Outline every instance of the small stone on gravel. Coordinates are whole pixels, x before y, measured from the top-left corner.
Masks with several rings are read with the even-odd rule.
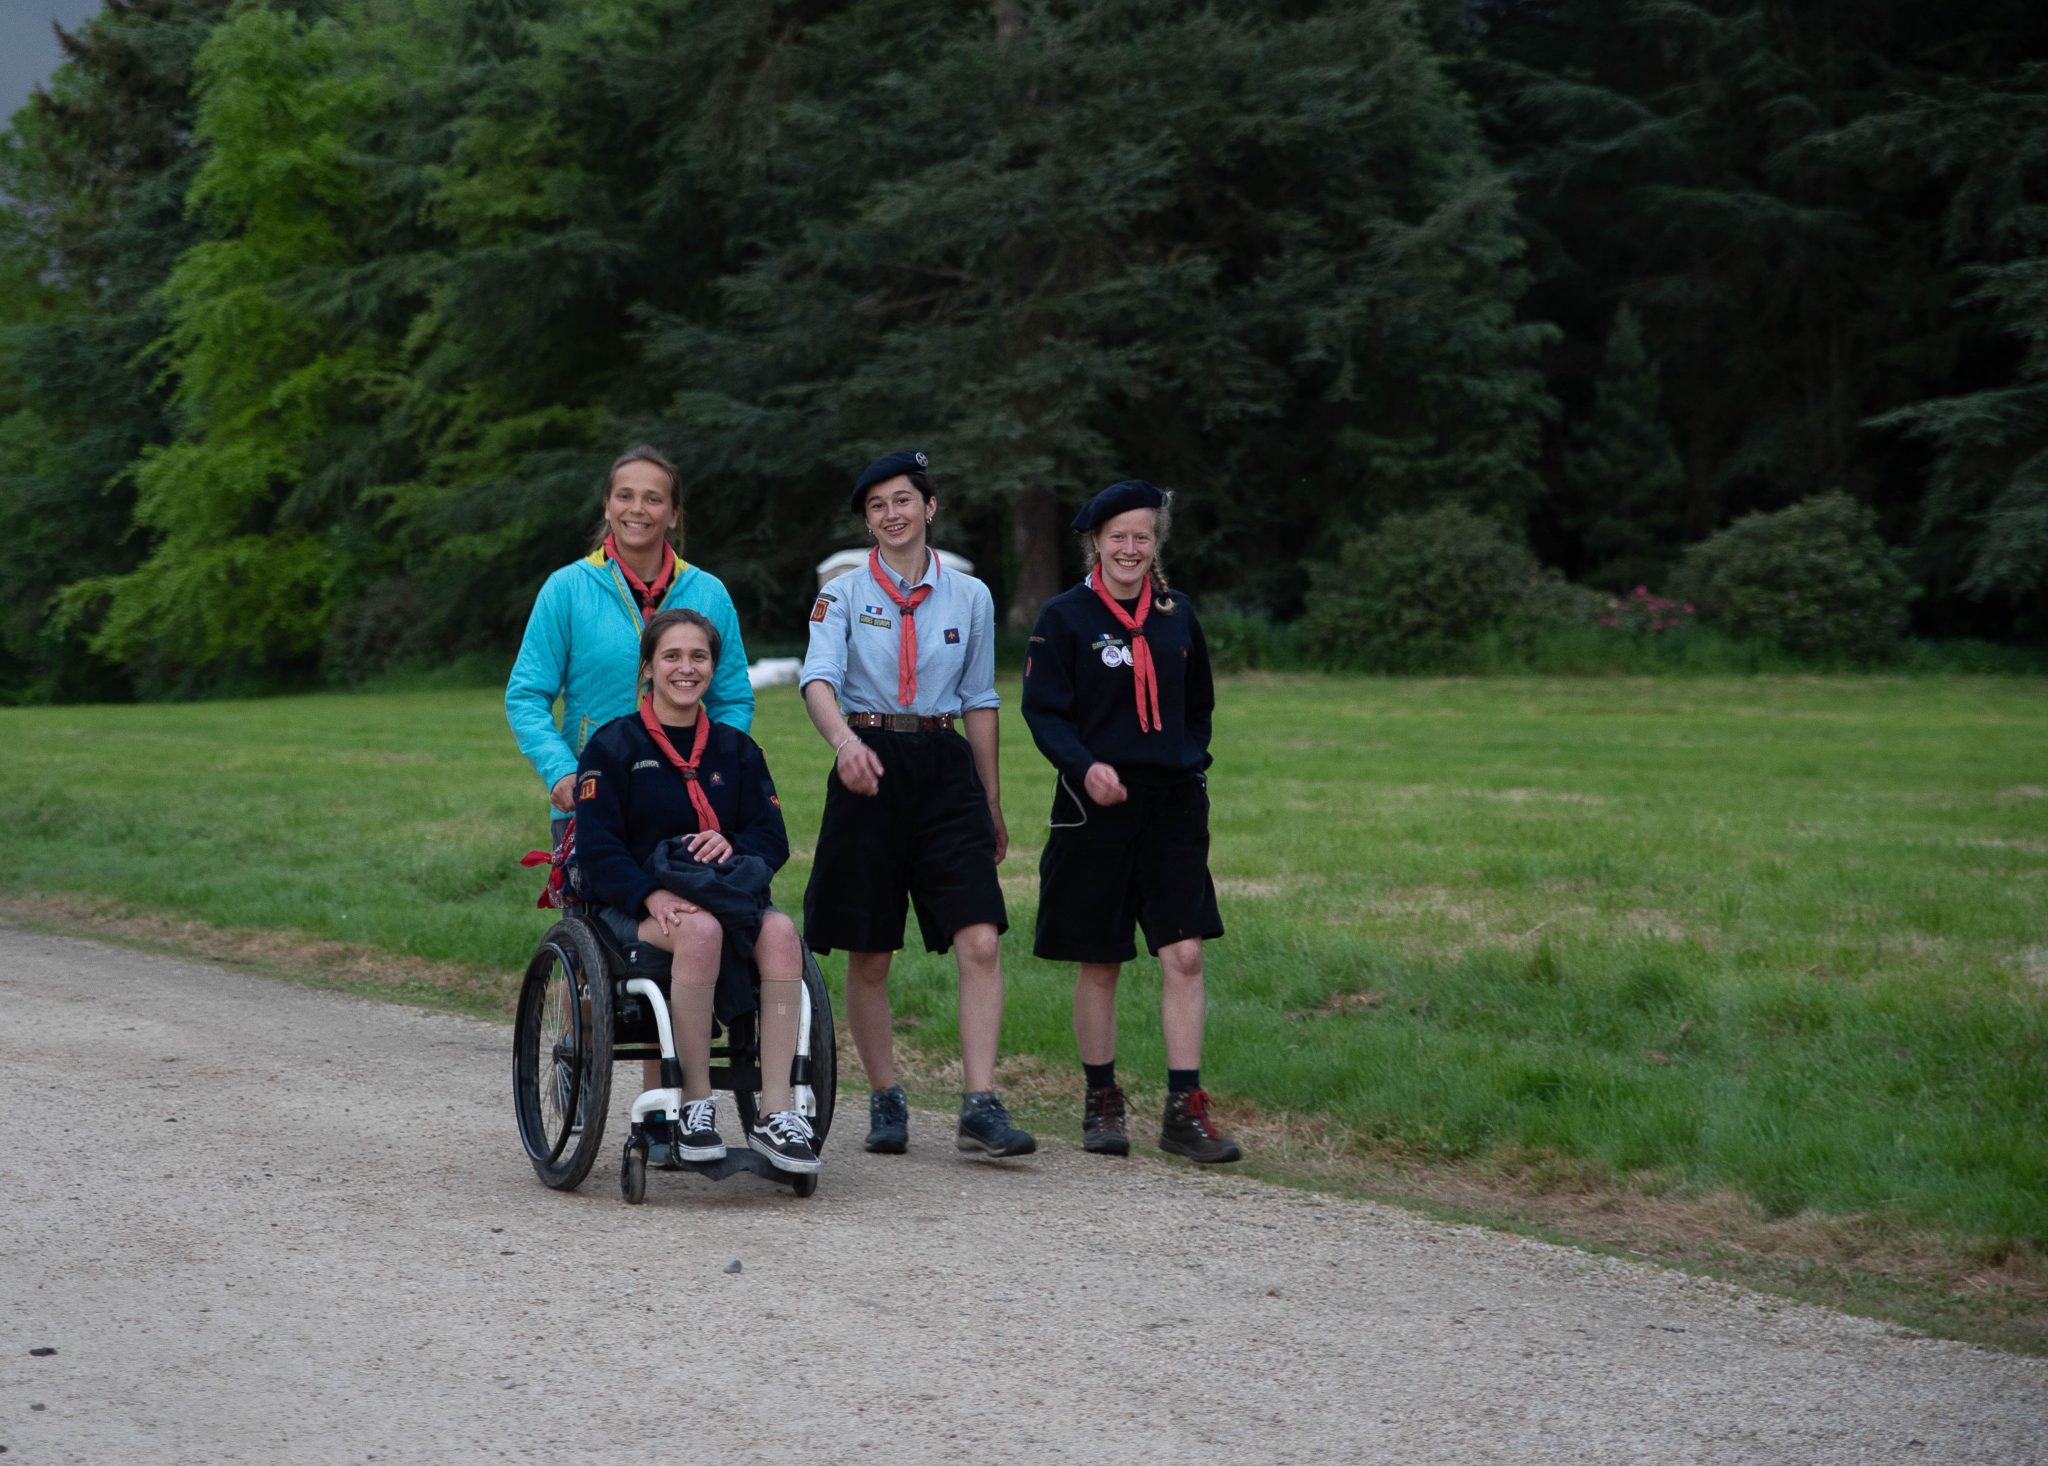
[[[30,1348],[29,1353],[32,1357],[48,1357],[57,1354],[57,1349],[48,1345]]]
[[[739,1259],[735,1259],[724,1267],[723,1271],[728,1274],[738,1274],[742,1272],[742,1264]]]

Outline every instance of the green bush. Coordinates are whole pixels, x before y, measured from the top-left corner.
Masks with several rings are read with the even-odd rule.
[[[1687,551],[1681,578],[1684,597],[1697,605],[1700,623],[1738,638],[1768,640],[1803,658],[1867,662],[1885,659],[1897,652],[1913,590],[1898,557],[1878,536],[1871,512],[1839,490],[1812,497],[1780,512],[1750,514]]]
[[[1283,668],[1294,662],[1292,629],[1262,612],[1238,610],[1225,606],[1201,611],[1201,625],[1213,668],[1220,673]]]
[[[1303,653],[1325,666],[1383,672],[1463,670],[1481,633],[1497,630],[1512,643],[1542,626],[1587,616],[1589,603],[1583,593],[1545,572],[1528,549],[1510,538],[1500,525],[1459,506],[1445,505],[1416,515],[1390,514],[1375,530],[1347,540],[1334,561],[1312,564],[1303,617],[1295,627]]]

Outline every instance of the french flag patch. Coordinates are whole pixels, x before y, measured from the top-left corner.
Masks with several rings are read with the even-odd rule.
[[[878,605],[868,605],[863,608],[864,614],[872,616],[882,616],[886,614],[884,608]]]

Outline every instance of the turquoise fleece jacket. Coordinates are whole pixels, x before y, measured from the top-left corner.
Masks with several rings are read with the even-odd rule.
[[[638,706],[637,661],[642,619],[624,576],[601,547],[588,556],[553,573],[543,585],[529,619],[505,694],[506,715],[521,751],[534,768],[545,791],[574,771],[590,733]],[[743,641],[732,601],[720,579],[677,558],[674,578],[660,609],[693,609],[705,615],[720,632],[722,653],[704,704],[714,720],[749,732],[755,706]],[[564,704],[561,724],[556,723],[553,705],[559,696]]]

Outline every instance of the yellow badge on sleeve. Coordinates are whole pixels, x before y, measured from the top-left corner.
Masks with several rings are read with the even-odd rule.
[[[580,782],[577,798],[581,801],[587,801],[595,798],[597,787],[597,777],[594,773],[586,776]]]

